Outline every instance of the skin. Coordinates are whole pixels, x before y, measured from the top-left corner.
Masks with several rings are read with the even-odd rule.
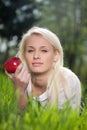
[[[31,82],[32,92],[33,96],[38,96],[44,92],[46,91],[46,89],[48,78],[50,74],[53,70],[53,65],[56,59],[57,60],[58,60],[60,55],[58,51],[56,50],[54,50],[53,46],[45,39],[40,35],[33,34],[28,38],[27,39],[25,44],[25,48],[24,55],[26,63],[29,69],[29,73],[24,67],[23,64],[20,64],[16,70],[15,74],[10,74],[6,72],[6,73],[12,80],[14,84],[15,88],[20,90],[19,105],[20,106],[24,106],[26,105],[25,98],[25,91],[27,86],[30,79],[31,77]]]

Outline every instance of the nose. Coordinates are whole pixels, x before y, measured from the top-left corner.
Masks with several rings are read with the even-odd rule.
[[[35,51],[34,56],[33,55],[34,59],[40,59],[40,53],[37,51]]]

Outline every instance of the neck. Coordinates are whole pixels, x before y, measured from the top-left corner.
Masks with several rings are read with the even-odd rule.
[[[48,79],[50,75],[50,73],[48,74],[35,74],[33,75],[32,73],[31,78],[32,76],[31,81],[31,83],[33,96],[37,96],[40,95],[45,92],[47,87],[48,81]]]
[[[37,88],[41,88],[47,85],[47,80],[48,80],[46,76],[40,75],[33,75],[31,80],[33,85]]]

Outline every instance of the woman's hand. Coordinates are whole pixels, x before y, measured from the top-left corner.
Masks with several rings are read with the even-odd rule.
[[[20,91],[24,92],[27,87],[29,82],[30,74],[25,68],[23,64],[21,63],[17,68],[15,72],[16,73],[13,73],[11,74],[6,71],[5,72],[8,77],[13,81],[15,89],[18,89],[19,87]]]
[[[17,68],[15,72],[16,73],[13,73],[11,74],[6,71],[5,71],[8,77],[12,80],[14,84],[15,90],[19,89],[20,93],[19,94],[19,101],[18,102],[19,108],[25,108],[27,104],[27,96],[26,91],[25,91],[27,87],[29,82],[30,74],[25,68],[22,63],[17,67]]]

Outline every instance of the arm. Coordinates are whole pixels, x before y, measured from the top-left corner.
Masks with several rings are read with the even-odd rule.
[[[64,90],[63,93],[65,91],[67,99],[68,98],[69,98],[72,109],[77,108],[75,107],[80,107],[81,103],[81,83],[79,79],[76,75],[76,74],[71,71],[70,69],[63,67],[62,70],[62,72],[64,76],[66,81]],[[63,97],[62,95],[61,97]]]
[[[81,85],[80,81],[76,75],[72,72],[72,73],[69,78],[69,83],[71,87],[70,86],[71,90],[71,104],[72,108],[74,108],[79,107],[80,109],[81,101]]]
[[[27,96],[26,89],[28,85],[30,76],[30,74],[25,68],[21,63],[16,70],[17,71],[13,74],[14,73],[10,74],[6,72],[6,74],[13,82],[15,91],[17,91],[18,89],[19,93],[19,97],[18,102],[19,108],[23,108],[26,107],[27,103]]]

